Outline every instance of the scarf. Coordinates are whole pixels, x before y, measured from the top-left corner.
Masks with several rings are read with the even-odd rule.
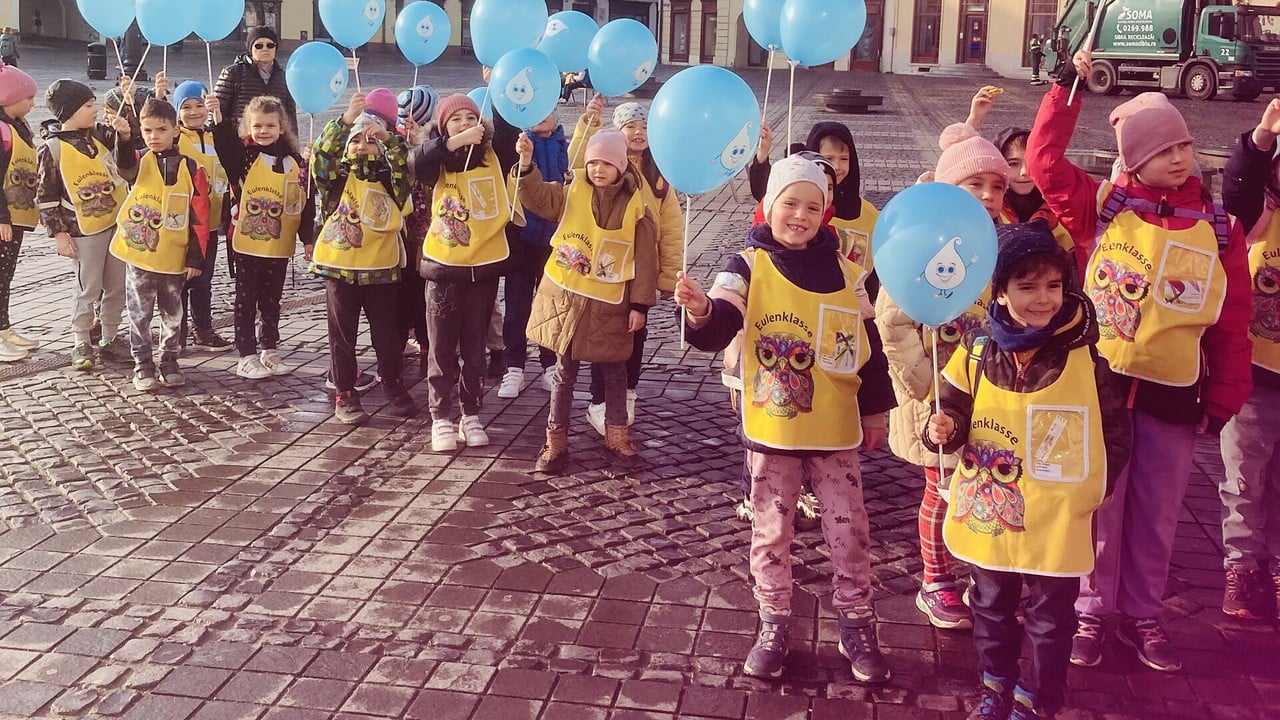
[[[1051,338],[1065,327],[1075,322],[1081,313],[1081,308],[1073,296],[1064,296],[1064,303],[1060,309],[1044,328],[1029,328],[1018,326],[1013,320],[1006,306],[993,301],[988,307],[988,318],[993,337],[1001,350],[1013,352],[1023,352],[1044,346]]]

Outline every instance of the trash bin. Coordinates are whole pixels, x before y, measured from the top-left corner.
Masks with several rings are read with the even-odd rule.
[[[87,46],[87,75],[89,79],[96,80],[104,80],[107,76],[107,60],[106,45],[99,42],[97,43],[89,43]]]

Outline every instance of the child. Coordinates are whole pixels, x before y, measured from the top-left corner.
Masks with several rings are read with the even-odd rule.
[[[177,112],[169,103],[151,97],[139,111],[139,122],[146,150],[134,172],[135,184],[121,207],[119,223],[110,246],[111,254],[127,265],[126,295],[131,327],[130,342],[134,363],[133,384],[138,391],[150,391],[157,385],[175,388],[186,383],[178,364],[183,282],[199,275],[204,264],[203,254],[208,238],[209,188],[204,172],[195,159],[181,153],[175,145],[179,134]],[[151,322],[157,306],[160,313],[161,356],[157,375],[151,341]]]
[[[1097,310],[1101,338],[1097,348],[1120,376],[1132,423],[1133,447],[1127,471],[1118,480],[1114,499],[1096,515],[1096,565],[1093,575],[1083,581],[1076,607],[1080,620],[1070,660],[1077,665],[1094,666],[1101,661],[1103,618],[1119,611],[1125,618],[1119,629],[1120,641],[1134,648],[1143,663],[1159,671],[1175,671],[1182,666],[1158,621],[1182,499],[1190,477],[1196,433],[1216,434],[1242,406],[1250,393],[1250,345],[1247,335],[1251,306],[1244,234],[1192,174],[1193,142],[1182,117],[1161,93],[1142,93],[1110,113],[1125,171],[1118,184],[1100,184],[1066,160],[1065,153],[1087,92],[1066,104],[1074,76],[1068,72],[1044,97],[1026,149],[1031,177],[1078,244],[1077,258],[1089,253],[1084,289]],[[1082,78],[1091,69],[1092,55],[1083,50],[1074,57],[1075,70]]]
[[[249,380],[290,373],[278,354],[280,305],[285,277],[296,243],[303,243],[305,259],[310,260],[313,245],[315,205],[308,188],[308,174],[282,102],[273,96],[259,96],[250,101],[236,129],[225,119],[214,128],[217,153],[232,185],[233,206],[230,233],[235,282],[235,342],[239,357],[235,373]],[[261,329],[255,333],[255,316],[261,316]]]
[[[683,215],[676,193],[657,168],[647,140],[647,109],[634,101],[618,105],[612,116],[613,127],[623,133],[628,142],[628,159],[641,178],[641,192],[647,210],[659,224],[658,253],[659,274],[658,287],[660,292],[666,294],[673,292],[683,253]],[[633,335],[633,351],[627,362],[627,424],[634,423],[637,392],[648,329],[643,329]],[[604,104],[603,96],[596,95],[577,124],[569,150],[572,165],[577,169],[582,146],[599,127]],[[588,407],[587,420],[600,435],[605,435],[605,417],[603,375],[593,365],[591,387],[591,402]]]
[[[935,377],[933,369],[933,334],[902,311],[887,291],[879,294],[876,303],[876,323],[882,336],[898,405],[889,414],[889,445],[895,455],[922,468],[925,484],[917,520],[922,561],[922,584],[914,602],[933,626],[943,629],[962,629],[972,626],[972,614],[962,600],[953,567],[953,560],[944,544],[943,533],[947,491],[951,470],[959,459],[954,455],[940,456],[924,447],[919,431],[931,413]],[[968,124],[955,124],[945,129],[939,140],[943,150],[933,174],[936,180],[963,187],[982,203],[995,223],[1003,206],[1009,166],[997,148],[977,134]],[[979,325],[985,317],[989,296],[985,293],[965,313],[937,330],[939,363],[945,366],[965,332]]]
[[[498,398],[516,398],[524,386],[524,368],[528,354],[526,331],[535,291],[552,251],[551,242],[556,230],[556,219],[542,217],[526,208],[526,224],[512,250],[512,262],[505,279],[505,314],[503,324],[504,357],[506,370],[497,392]],[[532,127],[528,137],[533,147],[533,160],[542,181],[563,184],[569,163],[565,134],[554,113]],[[553,375],[557,355],[546,347],[539,347],[539,357],[543,387],[550,391],[554,383]]]
[[[357,374],[355,347],[360,310],[364,310],[378,362],[378,372],[395,416],[411,417],[418,411],[401,378],[402,346],[398,339],[397,303],[399,276],[405,261],[399,235],[409,200],[411,181],[407,167],[408,148],[403,138],[391,133],[396,117],[396,99],[386,88],[375,88],[366,95],[354,93],[343,116],[327,123],[315,145],[312,168],[322,213],[326,218],[318,238],[310,271],[324,278],[326,288],[331,374],[336,389],[335,417],[346,424],[359,424],[368,419],[354,385]]]
[[[429,404],[433,419],[432,446],[434,452],[453,452],[461,440],[468,447],[486,446],[489,441],[479,414],[484,393],[486,338],[500,277],[510,254],[508,230],[511,206],[503,168],[491,142],[491,126],[481,123],[479,107],[466,95],[456,94],[440,100],[434,120],[441,135],[409,153],[414,179],[433,186],[432,224],[422,243],[421,273],[427,280],[427,319],[430,341],[428,360]],[[461,424],[457,423],[453,394],[456,385],[461,406]]]
[[[37,180],[35,143],[32,131],[25,118],[34,105],[36,83],[29,75],[16,67],[0,64],[0,174],[3,178],[3,190],[0,194],[0,362],[13,362],[25,358],[39,343],[17,333],[10,323],[9,310],[10,290],[21,248],[24,231],[34,229],[40,220],[35,193]]]
[[[1129,453],[1129,429],[1121,398],[1115,394],[1107,363],[1093,351],[1098,335],[1092,305],[1078,291],[1066,289],[1074,265],[1043,222],[998,226],[1000,248],[991,287],[994,302],[982,327],[965,334],[961,351],[953,354],[942,374],[947,382],[940,389],[942,414],[929,417],[924,440],[930,451],[960,452],[943,534],[948,549],[971,566],[970,603],[982,682],[981,697],[970,718],[977,720],[1050,718],[1062,707],[1079,579],[1092,570],[1091,517],[1103,499],[1108,482],[1120,473]],[[1024,636],[1016,617],[1024,582],[1030,591],[1024,622],[1032,651],[1028,674],[1019,680],[1019,658]]]
[[[209,93],[206,87],[198,81],[188,80],[179,84],[173,93],[173,104],[177,109],[180,122],[179,149],[183,154],[198,160],[210,187],[209,200],[209,237],[200,274],[188,280],[183,287],[183,329],[181,334],[182,344],[186,343],[188,309],[191,317],[191,340],[196,349],[215,352],[228,351],[234,344],[219,335],[212,327],[212,282],[216,265],[219,230],[222,226],[224,201],[228,186],[226,173],[217,157],[212,127],[221,121],[220,105],[216,96]]]
[[[127,193],[121,173],[137,166],[128,121],[117,115],[110,126],[96,123],[97,109],[93,91],[86,85],[66,78],[54,82],[46,92],[46,103],[60,126],[37,151],[38,181],[36,197],[42,223],[54,240],[58,254],[76,261],[71,321],[74,343],[71,355],[71,367],[82,372],[93,368],[97,355],[89,337],[94,321],[94,304],[101,299],[100,320],[102,336],[97,349],[103,358],[125,363],[132,358],[129,343],[118,334],[125,305],[125,265],[108,253],[118,211]]]
[[[619,474],[643,468],[643,461],[630,441],[626,416],[626,360],[633,348],[632,337],[645,327],[647,311],[657,300],[657,225],[645,207],[639,187],[641,181],[628,162],[626,137],[614,130],[593,134],[585,150],[586,170],[574,174],[569,186],[545,180],[532,164],[536,145],[525,135],[517,142],[521,173],[529,172],[519,187],[520,198],[538,217],[559,219],[552,239],[555,249],[546,266],[544,282],[539,283],[529,321],[529,335],[540,346],[554,350],[558,358],[554,373],[545,443],[535,464],[536,472],[559,472],[567,461],[571,404],[580,362],[587,361],[600,369],[605,389],[605,447]]]
[[[768,223],[751,229],[746,252],[729,256],[709,295],[681,272],[674,298],[685,309],[687,341],[702,350],[721,351],[744,330],[742,432],[751,469],[753,514],[750,563],[761,620],[760,636],[743,664],[746,675],[772,679],[782,674],[789,644],[792,587],[790,546],[794,531],[790,513],[795,506],[805,474],[823,506],[822,527],[835,570],[833,604],[839,616],[841,653],[849,660],[854,678],[861,682],[886,682],[891,672],[876,639],[871,600],[868,518],[862,500],[858,449],[872,450],[886,438],[885,413],[892,405],[883,358],[858,270],[839,253],[837,238],[822,226],[822,214],[828,203],[826,178],[815,163],[790,156],[774,165],[763,202]]]
[[[1254,130],[1242,134],[1229,160],[1224,174],[1223,197],[1225,209],[1237,217],[1252,244],[1249,253],[1249,268],[1253,278],[1253,316],[1249,328],[1253,349],[1253,392],[1241,411],[1222,428],[1221,452],[1226,472],[1218,488],[1224,507],[1222,526],[1226,585],[1222,607],[1226,614],[1247,619],[1280,618],[1280,540],[1280,224],[1275,213],[1280,185],[1275,156],[1276,138],[1280,133],[1280,100],[1271,100]]]
[[[421,241],[426,235],[430,226],[431,196],[430,187],[414,180],[411,187],[411,210],[403,223],[401,238],[405,250],[407,271],[401,273],[399,302],[399,337],[407,355],[418,355],[423,377],[427,374],[427,349],[429,345],[426,322],[425,279],[417,272],[420,262]],[[418,85],[397,95],[398,111],[397,131],[406,139],[409,147],[416,147],[422,144],[432,128],[432,121],[439,99],[438,93],[429,85]]]

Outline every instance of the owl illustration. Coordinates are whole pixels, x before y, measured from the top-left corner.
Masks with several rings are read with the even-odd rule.
[[[970,442],[962,451],[959,466],[959,481],[952,491],[952,501],[955,505],[954,521],[965,523],[974,532],[997,536],[1007,531],[1020,532],[1025,530],[1024,523],[1025,505],[1023,496],[1017,484],[1022,475],[1021,460],[1010,450],[993,443],[979,440]]]
[[[358,211],[344,199],[338,206],[335,213],[330,222],[324,226],[321,241],[328,243],[340,250],[362,247],[363,230],[359,223],[360,219]]]
[[[11,208],[23,210],[35,209],[36,188],[38,183],[38,173],[24,168],[14,168],[10,174],[10,186],[5,188],[6,198]]]
[[[814,391],[812,372],[815,356],[810,344],[799,337],[788,333],[781,333],[773,335],[763,335],[756,341],[755,352],[760,366],[755,375],[753,389],[753,406],[765,408],[768,415],[789,419],[812,410]]]
[[[1127,265],[1108,258],[1102,258],[1088,279],[1086,291],[1095,306],[1101,336],[1105,339],[1133,342],[1141,319],[1141,303],[1150,293],[1150,283],[1144,276]]]
[[[440,237],[443,244],[449,247],[469,246],[471,237],[471,228],[466,224],[469,217],[469,211],[464,203],[459,199],[447,196],[441,200],[440,208],[431,228],[432,233]]]
[[[117,204],[113,195],[115,184],[109,180],[101,181],[87,182],[81,186],[77,193],[82,214],[87,217],[101,217],[114,214],[117,209]]]
[[[567,245],[561,245],[556,249],[555,260],[557,266],[584,276],[590,272],[591,266],[590,258],[578,249]]]
[[[134,250],[154,252],[158,248],[159,232],[163,223],[162,213],[158,209],[142,205],[132,205],[128,211],[128,220],[121,223],[121,227],[126,245]]]
[[[282,227],[281,217],[283,213],[283,205],[280,201],[263,198],[251,197],[245,204],[245,216],[239,220],[238,230],[255,240],[267,241],[281,237]]]
[[[1253,280],[1253,312],[1250,328],[1251,333],[1258,337],[1275,342],[1280,342],[1280,268],[1263,265],[1258,268]]]
[[[978,328],[982,322],[982,317],[966,312],[951,321],[940,326],[937,333],[940,364],[945,364],[959,345],[964,335],[971,330]]]

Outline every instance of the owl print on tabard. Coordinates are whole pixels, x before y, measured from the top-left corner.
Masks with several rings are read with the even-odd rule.
[[[788,333],[777,333],[770,335],[763,335],[757,339],[754,351],[760,365],[753,380],[753,406],[764,408],[768,415],[790,419],[812,411],[814,396],[814,385],[812,373],[815,357],[810,343],[795,335]]]
[[[128,219],[121,222],[121,229],[126,245],[135,250],[153,252],[157,250],[159,244],[160,230],[163,225],[163,218],[160,210],[146,205],[137,204],[130,207],[128,211]]]
[[[1134,341],[1141,319],[1141,303],[1150,292],[1150,283],[1141,272],[1135,270],[1127,264],[1103,257],[1087,281],[1086,292],[1095,306],[1101,337],[1110,340]]]
[[[441,201],[440,206],[433,221],[431,232],[440,238],[442,243],[448,247],[469,246],[471,238],[471,229],[467,223],[470,218],[470,213],[465,203],[460,199],[450,196],[446,196]]]
[[[11,209],[30,210],[35,208],[36,192],[38,181],[38,175],[35,171],[25,168],[14,168],[9,172],[10,185],[5,189],[6,199]]]
[[[246,201],[244,217],[240,219],[237,230],[255,240],[266,241],[279,238],[283,230],[282,225],[283,203],[279,200],[257,197],[251,197]]]
[[[952,491],[952,501],[955,505],[954,520],[963,523],[974,532],[995,536],[1008,532],[1024,532],[1025,502],[1018,483],[1023,474],[1021,459],[1012,451],[992,442],[977,440],[969,442],[962,451],[958,468],[959,479]]]
[[[359,212],[344,198],[339,204],[331,221],[325,225],[320,241],[330,244],[340,250],[344,250],[363,247],[363,230],[360,224]]]
[[[1253,313],[1249,331],[1256,336],[1274,342],[1280,342],[1280,267],[1261,265],[1254,274],[1252,291],[1253,305]]]
[[[117,205],[113,195],[116,185],[110,179],[100,181],[92,181],[84,183],[77,192],[80,203],[79,207],[84,217],[101,217],[110,215],[116,212]]]

